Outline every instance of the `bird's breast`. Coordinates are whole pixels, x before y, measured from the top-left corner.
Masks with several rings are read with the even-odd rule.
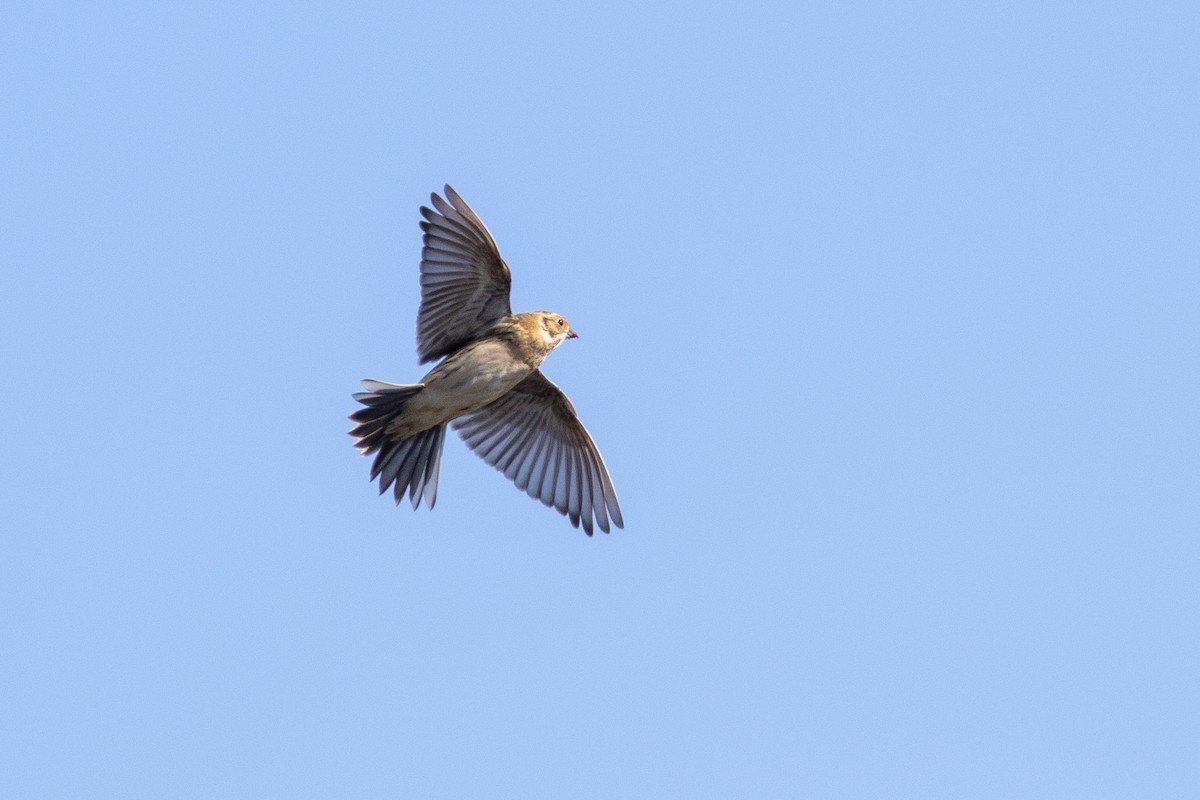
[[[451,419],[479,408],[497,399],[530,374],[537,367],[528,365],[514,346],[502,339],[490,339],[474,343],[453,354],[422,379],[425,388],[418,396],[423,404],[448,415],[445,419]]]

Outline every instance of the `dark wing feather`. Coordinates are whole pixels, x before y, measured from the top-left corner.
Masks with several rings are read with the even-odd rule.
[[[450,186],[445,185],[446,200],[435,193],[430,196],[434,208],[423,207],[419,210],[425,219],[419,224],[424,233],[421,266],[422,303],[419,311],[417,329],[418,354],[422,364],[446,356],[474,340],[495,322],[511,313],[510,299],[511,274],[490,234],[483,223],[467,204]]]
[[[615,489],[600,453],[565,394],[539,371],[535,372],[496,401],[455,421],[453,425],[470,448],[513,481],[517,487],[567,516],[575,528],[581,524],[588,535],[593,534],[593,523],[607,534],[611,522],[619,529],[624,525]]]

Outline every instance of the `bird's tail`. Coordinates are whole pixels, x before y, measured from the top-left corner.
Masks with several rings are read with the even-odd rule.
[[[399,504],[407,491],[415,509],[423,499],[431,510],[436,502],[441,456],[447,426],[440,425],[400,439],[386,431],[392,422],[402,415],[409,400],[423,389],[423,385],[398,385],[364,379],[363,384],[367,391],[355,394],[354,398],[365,406],[349,417],[357,426],[349,433],[358,439],[355,445],[365,455],[376,453],[370,476],[372,480],[378,477],[381,495],[393,484],[395,501]]]

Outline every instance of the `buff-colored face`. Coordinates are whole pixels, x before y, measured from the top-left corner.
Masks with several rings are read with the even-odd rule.
[[[572,330],[570,325],[563,316],[547,312],[539,312],[539,321],[544,341],[548,347],[554,348],[563,341],[570,338],[577,338],[577,334]]]

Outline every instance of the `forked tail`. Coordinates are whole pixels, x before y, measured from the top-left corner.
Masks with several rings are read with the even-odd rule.
[[[399,504],[407,492],[415,510],[423,497],[430,510],[436,502],[441,457],[446,426],[440,425],[403,438],[388,429],[403,413],[408,400],[423,389],[424,385],[398,385],[364,379],[363,384],[367,391],[355,394],[353,398],[365,406],[349,417],[357,426],[349,432],[357,439],[355,446],[365,455],[376,454],[370,476],[372,480],[378,476],[380,495],[393,485],[395,501]]]

